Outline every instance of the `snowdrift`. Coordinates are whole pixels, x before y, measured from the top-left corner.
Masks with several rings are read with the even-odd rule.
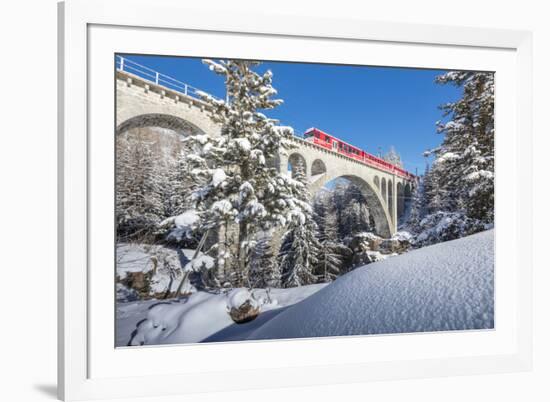
[[[184,298],[158,301],[142,301],[119,304],[117,308],[117,346],[131,346],[164,344],[193,343],[208,341],[244,340],[253,331],[289,306],[299,302],[327,285],[325,284],[316,284],[297,288],[281,289],[272,289],[271,294],[271,304],[265,300],[266,294],[265,290],[257,289],[253,291],[261,305],[261,314],[255,320],[242,324],[235,324],[228,313],[229,308],[243,304],[242,293],[237,289],[227,294],[221,293],[198,292]]]
[[[282,312],[251,333],[247,339],[271,339],[371,334],[408,333],[414,332],[477,329],[490,329],[494,327],[494,231],[490,230],[472,236],[427,247],[359,268],[345,275],[306,299]]]

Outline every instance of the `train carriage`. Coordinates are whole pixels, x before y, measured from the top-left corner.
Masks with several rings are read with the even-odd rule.
[[[345,142],[325,132],[313,127],[305,131],[304,135],[304,139],[309,142],[321,147],[357,160],[368,165],[372,166],[396,175],[410,179],[415,179],[414,175],[399,167],[388,162],[383,159],[368,153],[363,150]]]

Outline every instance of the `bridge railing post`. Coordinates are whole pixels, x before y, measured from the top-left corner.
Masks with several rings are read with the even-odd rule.
[[[156,72],[155,75],[155,82],[158,86],[159,82],[159,72]]]

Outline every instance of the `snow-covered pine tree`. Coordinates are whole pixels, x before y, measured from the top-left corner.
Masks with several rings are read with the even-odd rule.
[[[169,161],[170,168],[168,172],[165,201],[165,216],[168,217],[178,215],[191,208],[191,203],[189,199],[189,196],[194,187],[194,183],[191,177],[187,156],[190,151],[185,148],[179,150],[174,161]]]
[[[424,181],[426,176],[422,176],[418,181],[417,186],[413,189],[410,210],[405,226],[406,230],[414,234],[418,234],[420,231],[420,225],[423,218],[425,214],[425,190]]]
[[[276,258],[272,250],[271,238],[266,236],[258,239],[251,253],[250,264],[250,286],[253,288],[278,288],[281,284],[281,277],[280,270],[277,264]]]
[[[117,234],[125,240],[132,239],[146,239],[151,236],[156,224],[164,217],[162,193],[164,175],[154,157],[153,148],[154,144],[148,141],[145,134],[139,128],[136,133],[132,133],[136,138],[129,139],[127,132],[117,137],[116,186],[116,208]]]
[[[199,151],[188,156],[188,161],[192,167],[191,174],[197,182],[204,182],[192,193],[192,198],[201,217],[202,229],[214,229],[223,234],[222,239],[216,246],[216,261],[219,276],[226,276],[231,287],[245,285],[248,280],[249,257],[258,231],[269,231],[305,215],[301,212],[309,207],[305,201],[296,198],[303,186],[280,171],[272,162],[293,145],[290,141],[294,131],[289,127],[278,126],[276,120],[267,117],[261,111],[275,108],[283,102],[272,97],[278,92],[272,87],[272,74],[269,70],[261,75],[254,70],[260,63],[243,60],[203,61],[211,70],[224,77],[228,101],[223,101],[205,93],[198,93],[208,105],[213,120],[222,126],[220,136],[196,135],[189,138]]]
[[[493,222],[494,218],[494,77],[493,73],[452,71],[437,77],[436,82],[442,84],[451,84],[463,88],[462,96],[458,101],[446,104],[441,107],[445,117],[449,117],[448,122],[438,122],[438,131],[444,134],[442,145],[430,152],[435,158],[431,168],[424,176],[424,200],[426,213],[421,222],[420,233],[416,238],[417,244],[424,245],[457,238],[483,230],[485,224]]]
[[[282,278],[282,285],[287,288],[315,283],[317,279],[314,273],[314,269],[318,262],[318,256],[321,246],[318,240],[318,228],[313,216],[313,209],[308,205],[309,195],[307,188],[307,179],[304,173],[304,167],[302,163],[298,162],[295,168],[295,179],[300,185],[300,190],[296,197],[303,205],[301,214],[291,220],[287,231],[284,236],[279,258]]]
[[[340,246],[338,242],[338,226],[335,214],[327,211],[323,220],[323,231],[320,237],[320,242],[321,246],[318,260],[319,261],[315,271],[320,281],[325,283],[330,282],[340,275],[343,262],[340,252]]]
[[[343,227],[347,229],[346,237],[361,232],[366,232],[371,230],[369,219],[370,215],[366,202],[362,202],[362,198],[353,197],[345,207],[342,213],[342,219]]]
[[[313,216],[317,224],[320,233],[324,233],[325,228],[324,227],[324,223],[327,212],[329,211],[330,193],[323,188],[316,196],[313,201]]]
[[[384,155],[383,159],[388,162],[400,167],[404,167],[400,156],[395,149],[393,145],[391,147],[390,145],[390,150]]]
[[[344,222],[344,208],[349,201],[348,196],[349,198],[350,194],[348,190],[349,182],[345,180],[337,180],[335,185],[332,191],[331,198],[332,205],[333,207],[332,211],[336,216],[336,221],[338,225],[338,238],[339,240],[343,239],[350,234],[349,229]]]
[[[336,185],[332,193],[332,200],[334,212],[337,218],[339,239],[344,239],[357,233],[371,230],[370,218],[370,214],[366,200],[358,186],[351,182],[346,180],[341,180]]]
[[[436,159],[433,169],[437,178],[438,191],[450,205],[465,210],[467,217],[485,222],[492,222],[494,218],[494,74],[482,72],[451,71],[436,78],[436,83],[456,85],[463,88],[462,97],[457,101],[441,106],[445,116],[451,117],[448,122],[438,124],[438,131],[445,135],[442,145],[435,152]],[[455,205],[450,199],[457,200]]]

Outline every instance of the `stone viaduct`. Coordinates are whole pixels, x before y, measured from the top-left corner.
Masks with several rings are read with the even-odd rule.
[[[415,184],[413,180],[407,179],[366,164],[333,151],[325,149],[295,136],[293,140],[296,147],[280,157],[278,163],[282,172],[291,172],[297,161],[301,160],[306,170],[306,174],[310,183],[309,187],[310,193],[314,194],[330,181],[340,177],[348,179],[359,187],[365,196],[375,223],[377,233],[384,237],[389,237],[397,231],[398,218],[405,212],[405,206]],[[142,127],[159,127],[173,130],[183,135],[198,134],[219,135],[220,127],[209,119],[208,105],[187,90],[175,90],[154,80],[127,71],[117,66],[116,77],[116,132],[120,133],[133,128]]]

